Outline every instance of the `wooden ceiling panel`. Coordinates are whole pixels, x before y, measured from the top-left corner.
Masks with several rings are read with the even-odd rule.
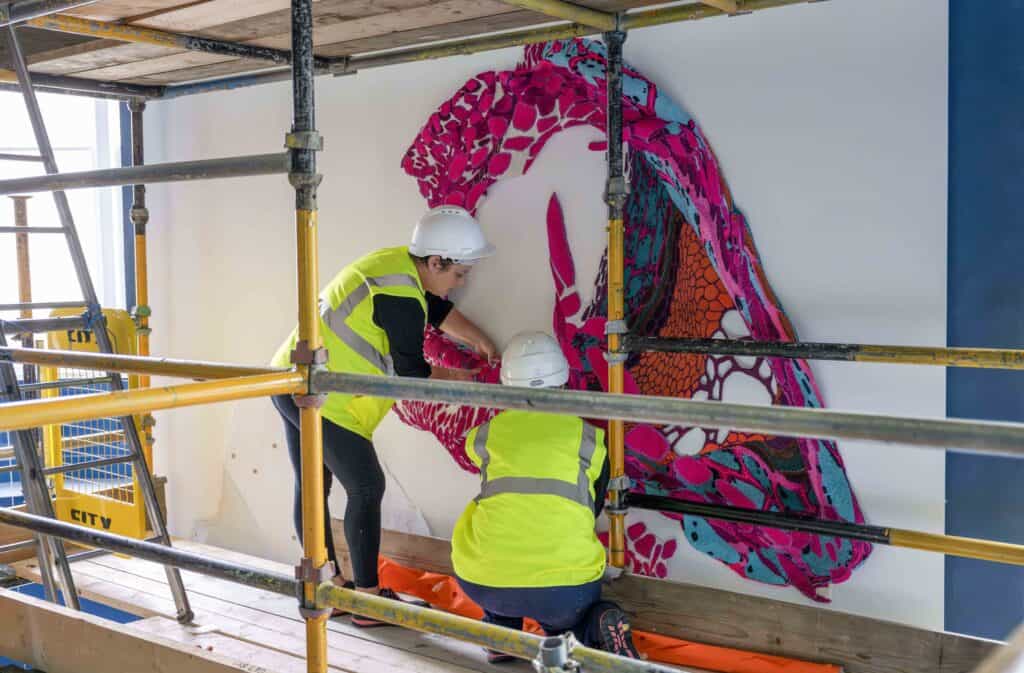
[[[500,0],[314,0],[314,38],[318,55],[335,56],[368,53],[556,22],[554,18],[517,8]],[[51,38],[30,39],[32,71],[53,74],[64,74],[107,81],[122,81],[152,84],[171,84],[246,73],[273,67],[267,62],[145,45],[63,35],[77,41],[54,44]],[[105,0],[69,13],[107,21],[128,20],[138,25],[163,30],[286,49],[290,47],[290,14],[288,0],[152,0],[137,2]],[[578,4],[605,11],[616,11],[658,4],[657,0],[586,0]]]
[[[181,0],[103,0],[99,2],[65,11],[68,14],[103,21],[118,21],[126,18],[175,8],[196,3]]]
[[[250,3],[233,0],[210,0],[205,2],[171,10],[139,22],[139,24],[173,32],[195,34],[213,38],[243,42],[248,42],[262,38],[283,36],[286,44],[290,33],[290,13],[287,0],[259,1]],[[109,49],[100,50],[88,57],[68,59],[57,53],[51,60],[42,55],[39,61],[46,61],[46,65],[38,67],[37,71],[52,74],[83,75],[89,71],[185,52],[179,49],[139,50],[146,45],[110,42]],[[321,0],[315,3],[315,21],[318,26],[344,21],[355,20],[376,14],[407,10],[432,4],[429,0]],[[225,22],[210,12],[219,7],[226,12],[220,16],[236,17],[244,10],[270,9],[275,4],[284,4],[285,8]],[[176,66],[171,62],[166,64],[168,70],[181,69],[186,65]],[[214,63],[224,59],[214,58],[207,62]],[[187,23],[189,30],[182,28]]]
[[[65,34],[28,27],[23,27],[16,30],[24,58],[30,64],[39,59],[41,55],[57,50],[73,50],[96,41],[95,38]],[[8,69],[12,67],[7,50],[7,39],[0,39],[0,68]]]

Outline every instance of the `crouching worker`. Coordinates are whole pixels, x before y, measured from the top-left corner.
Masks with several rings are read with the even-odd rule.
[[[465,509],[455,526],[452,539],[452,561],[459,584],[468,596],[485,610],[484,622],[521,630],[525,616],[536,620],[549,636],[572,632],[582,644],[625,656],[638,657],[626,616],[616,604],[600,600],[606,553],[595,532],[595,518],[603,505],[608,479],[608,465],[603,431],[577,417],[508,409],[469,433],[466,442],[467,455],[481,470],[481,492]],[[531,388],[558,388],[568,381],[568,363],[554,338],[540,332],[517,335],[503,353],[501,376],[502,384]],[[488,660],[493,663],[511,660],[512,656],[488,650]]]

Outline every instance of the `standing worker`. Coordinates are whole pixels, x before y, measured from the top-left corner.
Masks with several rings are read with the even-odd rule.
[[[467,434],[466,453],[481,470],[481,493],[468,505],[455,526],[452,538],[452,561],[460,587],[485,611],[484,622],[521,630],[525,616],[535,619],[549,636],[572,632],[581,643],[624,656],[638,657],[626,616],[616,604],[601,600],[601,587],[605,566],[605,550],[595,534],[595,519],[603,506],[609,471],[603,431],[577,417],[508,409]],[[533,388],[561,387],[568,381],[569,365],[556,340],[544,333],[526,333],[514,337],[502,356],[501,381],[506,385]],[[488,650],[488,661],[496,663],[513,659],[510,655]]]
[[[410,246],[377,250],[345,267],[320,293],[321,326],[329,371],[367,375],[412,377],[472,381],[476,371],[430,367],[423,355],[425,325],[429,323],[493,361],[498,356],[493,342],[444,297],[463,284],[474,263],[495,253],[475,219],[463,208],[444,206],[427,211],[414,229]],[[379,587],[378,574],[382,502],[386,479],[372,443],[372,434],[395,400],[329,392],[322,407],[326,543],[328,555],[337,573],[334,583],[399,600],[393,590]],[[291,395],[281,395],[271,398],[284,421],[290,459],[295,472],[294,525],[301,541],[302,529],[299,411]],[[327,499],[334,474],[348,495],[343,528],[352,558],[353,582],[344,582],[334,549]],[[298,337],[295,331],[272,358],[274,366],[290,366]],[[363,627],[387,624],[370,618],[352,615],[352,624]]]

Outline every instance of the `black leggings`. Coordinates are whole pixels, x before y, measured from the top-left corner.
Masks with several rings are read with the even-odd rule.
[[[332,483],[332,474],[338,478],[347,495],[347,505],[344,516],[344,531],[351,557],[355,585],[361,589],[378,586],[378,560],[381,531],[381,504],[385,489],[385,477],[371,441],[323,418],[324,489],[325,533],[328,556],[340,573],[341,567],[337,561],[331,528],[331,519],[327,501]],[[290,395],[272,396],[272,402],[283,418],[290,459],[295,473],[293,520],[298,537],[302,540],[302,527],[299,411]]]

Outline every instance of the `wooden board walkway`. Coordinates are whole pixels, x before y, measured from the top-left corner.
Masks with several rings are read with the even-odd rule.
[[[305,673],[305,629],[294,600],[284,596],[188,572],[182,573],[195,615],[194,625],[180,625],[174,620],[175,608],[162,566],[141,560],[108,555],[72,564],[80,595],[144,617],[124,627],[234,660],[241,665],[288,673]],[[433,635],[386,627],[364,630],[352,626],[346,616],[328,622],[328,658],[331,671],[354,673],[462,673],[494,671],[478,647]],[[288,566],[215,547],[187,541],[176,541],[176,546],[205,555],[287,574],[293,572]],[[14,565],[20,576],[38,582],[38,568],[33,558]],[[532,670],[526,661],[501,667],[510,673],[523,673]]]

